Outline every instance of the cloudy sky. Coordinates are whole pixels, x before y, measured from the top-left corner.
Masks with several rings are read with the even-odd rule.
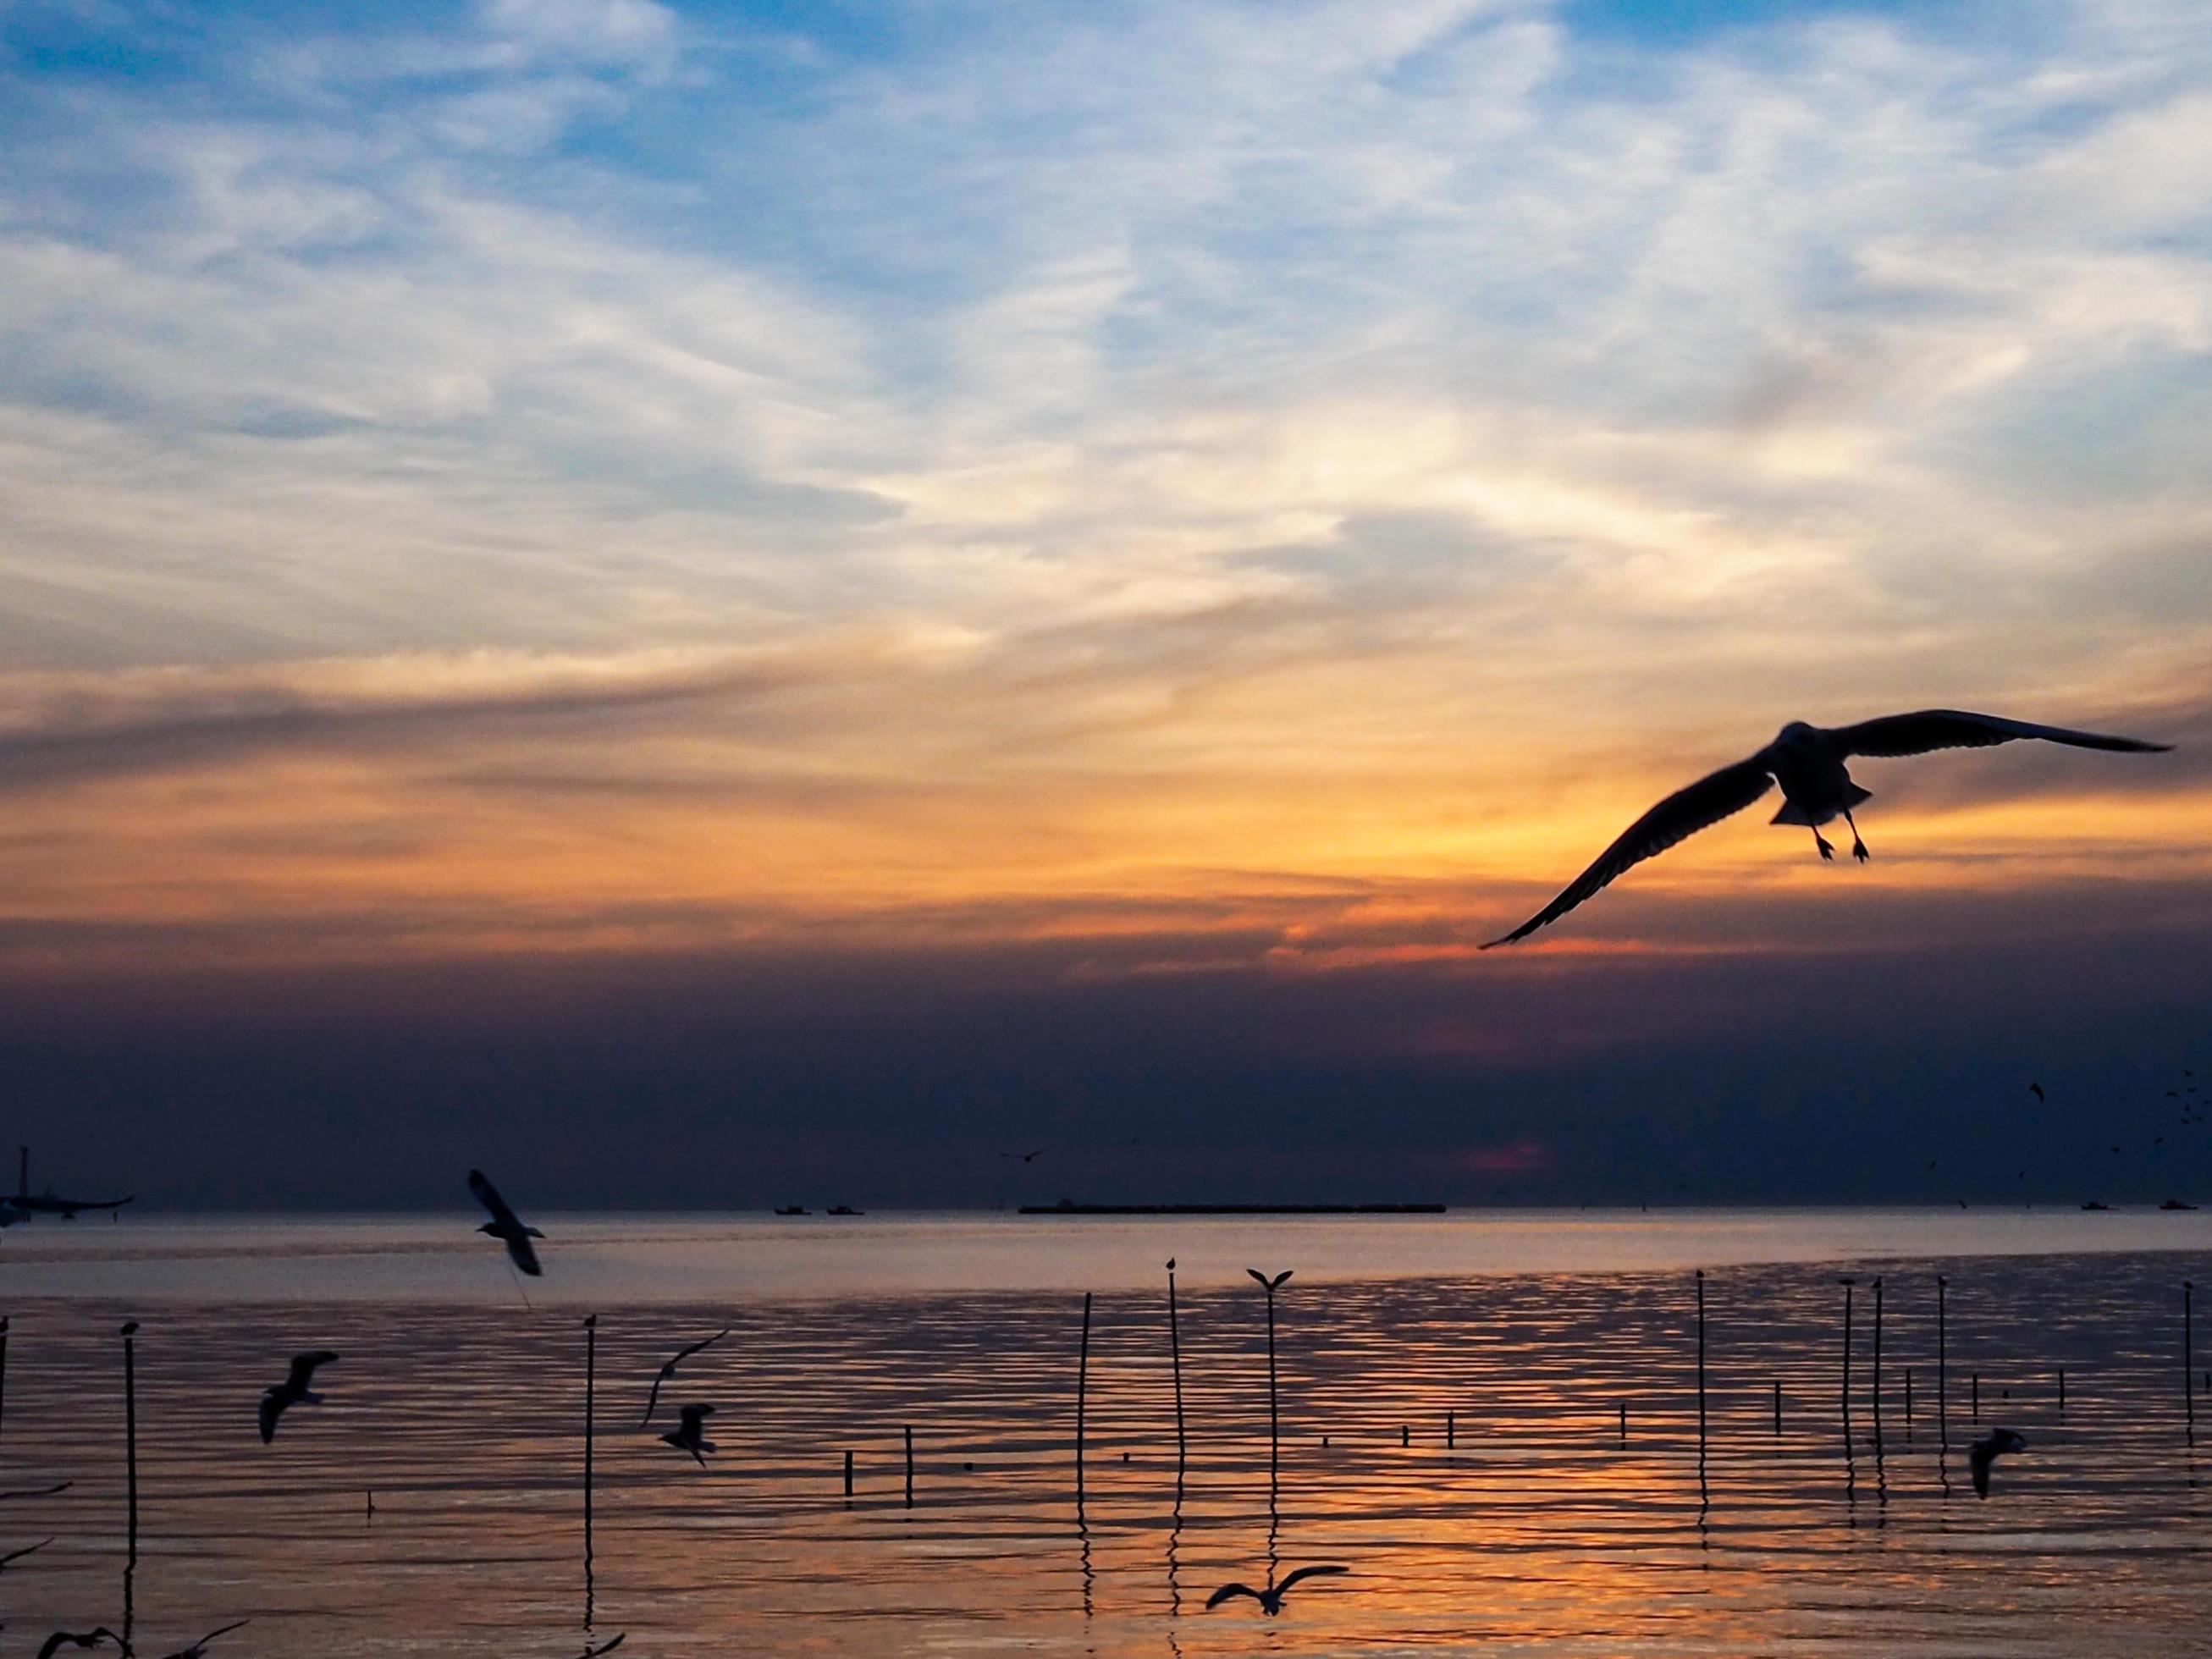
[[[475,1158],[566,1202],[962,1201],[1077,1195],[1951,1196],[2030,1182],[2075,1197],[2083,1156],[2212,1047],[2212,34],[2194,3],[1826,5],[1754,0],[659,6],[649,0],[249,5],[0,0],[0,1059],[12,1115],[54,1175],[108,1170],[179,1203],[423,1202]],[[1660,792],[1750,750],[1791,717],[1836,722],[1929,703],[2109,726],[2181,744],[2156,760],[2014,750],[1862,765],[1873,864],[1824,866],[1758,811],[1638,872],[1540,945],[1477,957]],[[2097,1176],[2129,1192],[2212,1181],[2212,1141]],[[1000,1148],[1043,1141],[1058,1166],[1012,1191]],[[1994,1135],[2008,1140],[2002,1184],[1969,1167]]]

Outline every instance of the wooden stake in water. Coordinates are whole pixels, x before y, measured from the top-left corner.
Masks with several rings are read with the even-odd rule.
[[[596,1332],[598,1315],[586,1316],[582,1321],[586,1338],[586,1368],[583,1433],[583,1500],[584,1547],[587,1585],[590,1577],[593,1550],[594,1452],[595,1416]]]
[[[905,1507],[911,1508],[914,1503],[915,1468],[913,1429],[911,1425],[905,1425],[903,1432],[905,1462],[905,1480],[904,1498]]]
[[[135,1320],[122,1325],[125,1395],[128,1563],[135,1566],[138,1529],[137,1477],[136,1451],[135,1373],[135,1335],[139,1327]]]
[[[1939,1440],[1942,1448],[1948,1451],[1948,1407],[1947,1278],[1940,1273],[1937,1277],[1938,1294],[1938,1392]]]
[[[1079,1364],[1078,1413],[1075,1453],[1076,1495],[1079,1511],[1085,1501],[1085,1447],[1086,1425],[1087,1364],[1092,1310],[1092,1294],[1085,1292]]]
[[[854,1494],[854,1455],[853,1451],[848,1448],[843,1454],[843,1493],[846,1499],[849,1501]]]
[[[1882,1278],[1877,1275],[1873,1285],[1875,1297],[1874,1338],[1870,1384],[1871,1403],[1875,1437],[1877,1443],[1881,1441],[1882,1431],[1881,1364],[1882,1360],[1884,1289]]]
[[[2065,1412],[2067,1401],[2066,1378],[2064,1367],[2061,1366],[2057,1371],[2058,1410],[2063,1419]],[[2185,1389],[2186,1389],[2186,1373],[2185,1373]]]
[[[2193,1443],[2194,1397],[2189,1386],[2193,1367],[2193,1285],[2191,1281],[2184,1280],[2184,1384],[2185,1421],[2190,1437]]]
[[[1778,1436],[1782,1431],[1783,1397],[1781,1382],[1777,1378],[1772,1384],[1772,1431]]]
[[[1179,1480],[1187,1461],[1187,1444],[1180,1352],[1175,1259],[1170,1257],[1166,1264],[1169,1278],[1169,1304],[1171,1352],[1178,1458],[1177,1466]]]
[[[1279,1469],[1279,1432],[1275,1332],[1274,1305],[1275,1291],[1292,1276],[1292,1270],[1285,1269],[1271,1278],[1255,1269],[1248,1268],[1248,1274],[1261,1285],[1266,1294],[1270,1431],[1270,1463],[1271,1480]]]
[[[1978,1371],[1971,1373],[1971,1400],[1972,1420],[1976,1424],[1979,1423],[1978,1395]]]
[[[1914,1399],[1914,1376],[1912,1368],[1908,1367],[1904,1374],[1905,1382],[1905,1406],[1906,1417],[1908,1444],[1913,1440],[1915,1422]]]
[[[1448,1410],[1446,1415],[1446,1442],[1448,1450],[1455,1448],[1455,1419],[1454,1413]]]
[[[1850,1390],[1849,1386],[1852,1344],[1853,1306],[1856,1280],[1849,1276],[1840,1280],[1846,1291],[1843,1336],[1840,1400],[1844,1437],[1848,1447],[1850,1435]]]
[[[1627,1403],[1624,1401],[1619,1404],[1619,1443],[1621,1447],[1626,1448],[1627,1435]]]
[[[1700,1459],[1702,1463],[1706,1437],[1707,1415],[1705,1370],[1706,1352],[1706,1338],[1705,1291],[1705,1275],[1701,1268],[1695,1271],[1697,1308],[1697,1389]]]

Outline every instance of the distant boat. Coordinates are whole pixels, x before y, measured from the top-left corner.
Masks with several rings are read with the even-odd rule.
[[[838,1205],[829,1209],[827,1214],[835,1217],[851,1217],[862,1215],[866,1212],[847,1206]]]
[[[1134,1204],[1081,1203],[1066,1198],[1051,1206],[1022,1206],[1018,1212],[1024,1215],[1091,1216],[1238,1216],[1352,1214],[1357,1215],[1435,1214],[1446,1212],[1443,1203],[1412,1202],[1341,1203],[1176,1203]]]
[[[777,1206],[773,1212],[779,1217],[805,1216],[811,1212],[805,1207],[798,1206]]]
[[[2199,1206],[2172,1198],[2168,1198],[2159,1206],[2161,1211],[2194,1211]]]
[[[2088,1200],[2080,1206],[2081,1210],[2091,1212],[2101,1212],[2109,1211],[2111,1206],[2104,1202],[2097,1200]]]

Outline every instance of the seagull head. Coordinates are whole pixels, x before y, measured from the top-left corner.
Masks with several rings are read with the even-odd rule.
[[[1780,746],[1794,746],[1802,743],[1813,735],[1814,728],[1804,721],[1791,721],[1782,727],[1778,733],[1776,742]]]

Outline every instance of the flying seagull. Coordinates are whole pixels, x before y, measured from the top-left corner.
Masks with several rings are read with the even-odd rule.
[[[1258,1602],[1263,1613],[1273,1617],[1283,1611],[1283,1597],[1291,1588],[1304,1580],[1317,1577],[1345,1574],[1349,1570],[1341,1565],[1317,1565],[1299,1568],[1277,1583],[1258,1590],[1236,1581],[1222,1586],[1212,1594],[1205,1605],[1209,1611],[1237,1596],[1248,1597]]]
[[[538,1230],[526,1226],[481,1171],[472,1169],[467,1176],[470,1191],[494,1218],[477,1230],[502,1241],[514,1264],[526,1275],[541,1276],[542,1269],[530,1240],[544,1237]]]
[[[167,1659],[203,1659],[208,1645],[221,1636],[241,1627],[250,1620],[241,1620],[212,1631],[186,1648],[167,1656]]]
[[[664,1442],[690,1455],[702,1468],[705,1467],[705,1454],[715,1450],[715,1443],[702,1437],[702,1420],[716,1409],[710,1404],[691,1404],[680,1407],[680,1426],[659,1437]]]
[[[1997,1428],[1972,1443],[1969,1456],[1972,1480],[1978,1496],[1985,1499],[1988,1495],[1991,1466],[1999,1455],[2024,1451],[2027,1448],[2026,1439],[2015,1431],[2004,1428]]]
[[[2029,1092],[2033,1093],[2039,1103],[2047,1103],[2047,1097],[2044,1090],[2039,1082],[2032,1081],[2027,1086]]]
[[[1844,763],[1850,758],[1913,756],[1949,748],[1988,746],[2032,738],[2079,747],[2130,752],[2161,751],[2172,746],[1954,710],[1935,709],[1884,717],[1834,729],[1792,721],[1761,750],[1669,796],[1641,817],[1541,911],[1512,932],[1485,945],[1484,949],[1516,942],[1569,913],[1632,867],[1757,801],[1778,782],[1784,803],[1771,822],[1810,827],[1821,859],[1833,858],[1833,845],[1820,834],[1820,826],[1841,816],[1853,830],[1853,856],[1864,862],[1870,855],[1856,827],[1851,811],[1871,795],[1852,781]]]
[[[324,1397],[312,1391],[312,1380],[318,1367],[337,1361],[340,1357],[335,1351],[325,1349],[296,1353],[293,1358],[285,1380],[264,1390],[258,1410],[260,1437],[264,1444],[271,1442],[283,1413],[295,1403],[321,1404]]]
[[[58,1631],[51,1634],[39,1650],[38,1659],[50,1659],[64,1645],[82,1649],[93,1649],[104,1641],[112,1641],[127,1654],[131,1644],[104,1626],[83,1634]]]
[[[659,1368],[650,1391],[647,1407],[641,1424],[641,1427],[649,1425],[657,1406],[658,1395],[663,1384],[674,1377],[681,1363],[727,1336],[732,1328],[726,1327],[714,1335],[681,1348]]]
[[[1025,1152],[1001,1152],[998,1155],[1002,1158],[1029,1164],[1052,1149],[1049,1144]]]
[[[54,1541],[52,1536],[35,1544],[0,1554],[0,1569],[3,1569],[9,1565],[20,1559],[42,1549]]]

